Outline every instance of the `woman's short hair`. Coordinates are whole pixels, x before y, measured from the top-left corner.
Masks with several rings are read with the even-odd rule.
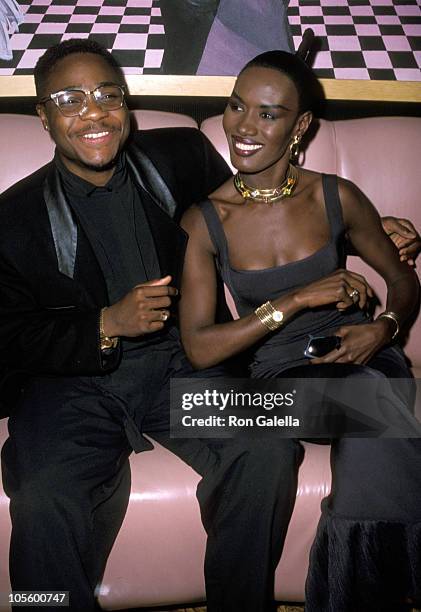
[[[314,73],[308,65],[300,58],[294,54],[279,50],[273,50],[262,53],[251,60],[241,69],[240,75],[249,68],[254,67],[260,67],[273,69],[287,76],[294,84],[298,93],[299,103],[299,112],[313,111],[315,106],[323,97],[323,90]]]

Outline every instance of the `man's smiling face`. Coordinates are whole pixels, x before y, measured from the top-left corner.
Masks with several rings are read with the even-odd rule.
[[[113,172],[113,163],[126,142],[130,130],[128,109],[125,104],[116,110],[102,110],[93,97],[89,95],[86,101],[86,107],[81,114],[71,117],[64,116],[52,100],[37,106],[37,111],[55,143],[59,154],[63,162],[70,171],[95,184],[105,184]],[[99,55],[92,53],[73,53],[58,61],[48,78],[42,96],[69,89],[79,89],[90,92],[104,83],[122,85],[120,76],[106,60]]]

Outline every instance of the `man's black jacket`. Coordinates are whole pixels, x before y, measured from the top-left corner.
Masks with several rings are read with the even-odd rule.
[[[109,303],[105,281],[85,230],[65,199],[55,165],[51,162],[0,195],[0,366],[3,374],[0,378],[0,402],[4,414],[13,402],[20,375],[98,375],[116,367],[119,357],[118,352],[105,362],[99,348],[99,310]],[[175,222],[187,207],[205,197],[231,175],[228,167],[199,130],[187,128],[170,128],[135,133],[126,149],[129,170],[141,193],[141,198],[155,243],[162,275],[172,274],[175,285],[179,283],[187,237]]]

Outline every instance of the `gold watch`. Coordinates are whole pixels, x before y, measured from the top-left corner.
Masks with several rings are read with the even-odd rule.
[[[284,314],[282,311],[275,309],[271,302],[267,301],[259,307],[254,311],[255,315],[257,316],[261,323],[271,331],[275,331],[283,324],[284,318]]]

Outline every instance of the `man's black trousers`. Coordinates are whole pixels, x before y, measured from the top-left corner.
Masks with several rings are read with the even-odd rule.
[[[273,572],[279,559],[295,496],[297,472],[303,450],[292,440],[255,440],[227,441],[173,440],[169,439],[169,380],[171,376],[190,376],[193,372],[178,347],[165,348],[150,347],[141,355],[128,352],[117,371],[103,377],[53,378],[36,378],[28,385],[22,402],[9,421],[10,436],[2,450],[3,476],[6,491],[11,499],[12,533],[10,559],[10,572],[13,590],[70,590],[70,610],[95,610],[95,589],[104,571],[106,560],[125,514],[130,490],[130,474],[128,458],[132,450],[146,450],[149,445],[140,433],[147,433],[177,454],[203,476],[198,492],[202,516],[208,535],[206,570],[208,610],[212,612],[246,610],[257,612],[270,609],[273,593]],[[152,406],[149,398],[158,398]]]

